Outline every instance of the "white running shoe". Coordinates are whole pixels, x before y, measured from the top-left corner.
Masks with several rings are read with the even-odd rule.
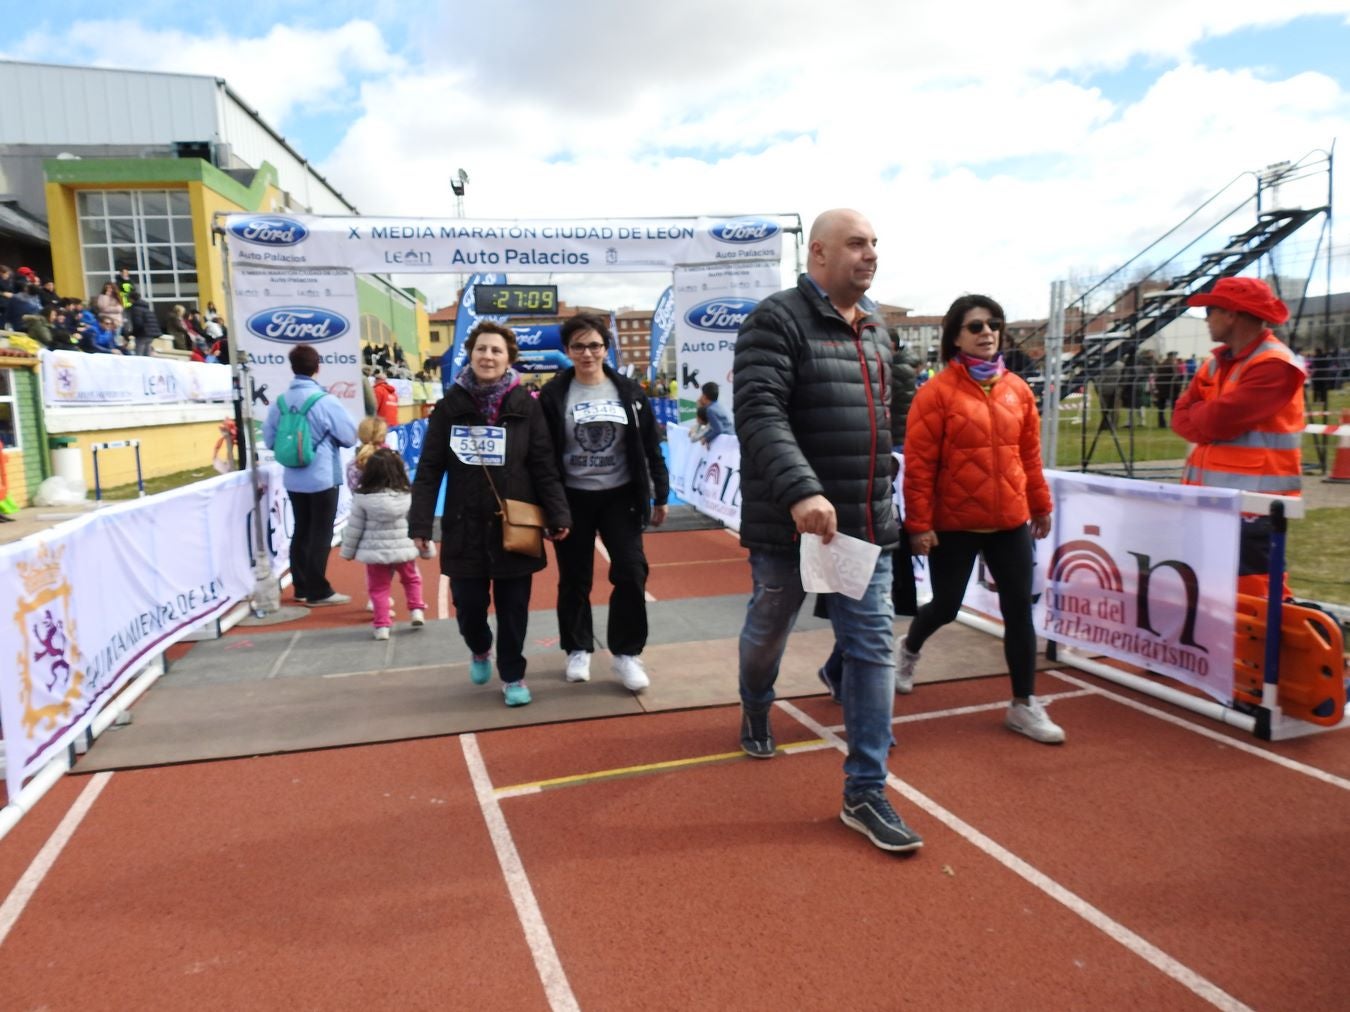
[[[897,651],[895,690],[897,694],[910,694],[913,690],[915,673],[920,654],[909,650],[905,643],[903,636],[899,641]]]
[[[373,638],[378,641],[386,641],[390,639],[390,627],[375,627],[374,630]]]
[[[411,609],[410,614],[411,625],[416,628],[421,627],[425,624],[425,617],[423,609]]]
[[[1005,714],[1005,726],[1014,731],[1041,743],[1054,744],[1063,743],[1066,738],[1064,730],[1050,719],[1041,701],[1033,696],[1027,704],[1010,703]]]
[[[650,685],[650,680],[639,657],[634,655],[613,655],[613,670],[626,689],[635,693],[641,692]]]
[[[585,682],[590,679],[590,670],[591,652],[577,650],[569,653],[567,662],[565,675],[566,681],[574,683]]]

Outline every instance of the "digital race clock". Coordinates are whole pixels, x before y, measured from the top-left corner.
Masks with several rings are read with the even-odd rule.
[[[503,285],[479,285],[475,287],[475,311],[482,315],[557,315],[559,305],[556,285],[533,285],[507,284]]]

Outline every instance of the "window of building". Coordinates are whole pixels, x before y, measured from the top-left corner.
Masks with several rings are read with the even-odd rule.
[[[441,331],[433,327],[430,331],[430,343],[435,344],[441,343]]]
[[[395,340],[393,332],[382,319],[372,314],[362,314],[360,319],[361,325],[361,339],[363,344],[374,345],[392,345]]]
[[[77,204],[86,294],[92,299],[123,267],[130,271],[132,280],[150,303],[197,305],[200,294],[191,214],[187,190],[108,190],[78,192]]]
[[[0,438],[6,449],[22,450],[14,390],[13,372],[9,369],[0,369]]]

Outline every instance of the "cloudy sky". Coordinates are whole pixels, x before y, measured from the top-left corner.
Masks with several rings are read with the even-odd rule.
[[[1202,0],[999,3],[719,0],[658,4],[616,0],[452,2],[448,0],[278,0],[266,5],[144,0],[131,5],[50,0],[6,21],[0,58],[198,72],[223,77],[366,214],[453,216],[449,177],[462,166],[469,175],[467,217],[585,217],[794,212],[806,222],[829,206],[854,206],[870,216],[881,239],[874,297],[936,314],[962,291],[984,291],[1002,300],[1013,316],[1043,316],[1054,278],[1088,281],[1128,260],[1222,187],[1233,184],[1213,207],[1232,208],[1254,191],[1252,170],[1328,148],[1339,138],[1336,193],[1350,191],[1350,0]],[[668,278],[559,276],[569,302],[651,305]],[[1284,276],[1307,276],[1319,240],[1316,222],[1284,245],[1275,267]],[[1342,211],[1333,236],[1334,290],[1350,285],[1350,218]],[[1315,206],[1326,201],[1324,175],[1281,191],[1280,202]],[[418,280],[438,304],[451,296],[453,281]],[[1326,260],[1319,260],[1312,291],[1325,291]]]

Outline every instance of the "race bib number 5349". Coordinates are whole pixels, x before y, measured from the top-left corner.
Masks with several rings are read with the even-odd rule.
[[[451,426],[450,447],[462,463],[473,465],[501,466],[505,464],[506,448],[506,429],[500,426]]]

